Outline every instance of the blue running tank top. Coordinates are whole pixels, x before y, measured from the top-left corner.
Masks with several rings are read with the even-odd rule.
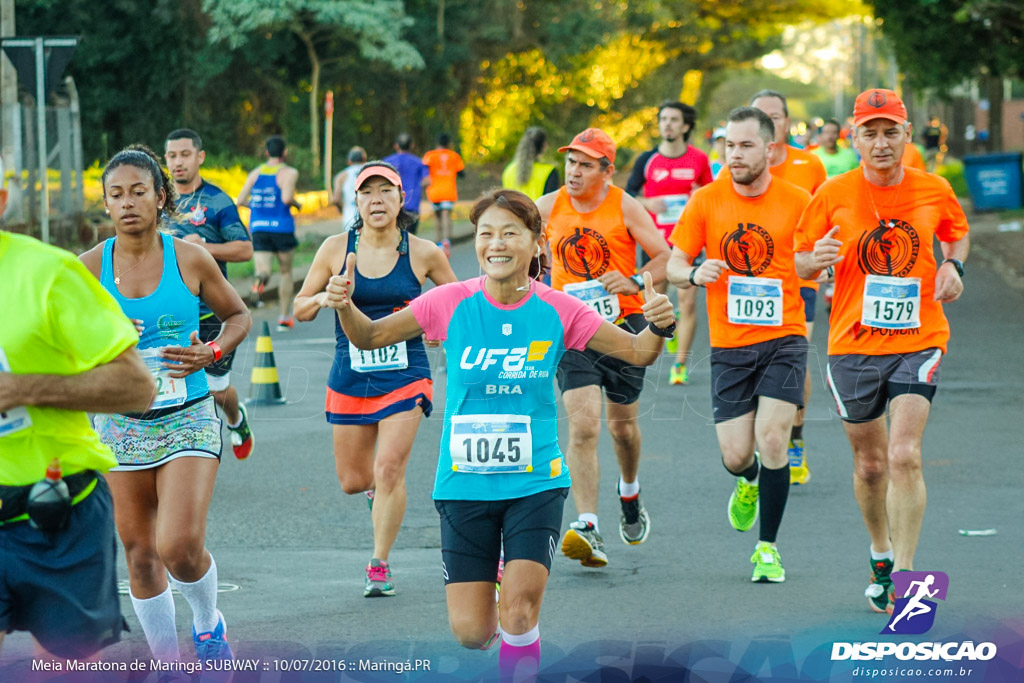
[[[558,443],[558,417],[554,381],[559,362],[567,349],[583,350],[602,324],[604,319],[580,300],[538,282],[531,282],[531,291],[518,303],[504,306],[491,298],[484,287],[485,277],[438,286],[412,301],[411,309],[428,339],[444,340],[447,360],[447,377],[444,422],[433,494],[434,500],[508,500],[570,485],[570,476]]]
[[[381,396],[422,379],[431,379],[429,362],[422,339],[418,337],[399,344],[371,351],[354,350],[354,359],[349,342],[335,314],[336,352],[327,384],[333,391],[350,396],[360,397]],[[421,293],[422,287],[412,268],[409,253],[409,237],[407,231],[402,231],[398,260],[391,272],[380,278],[366,278],[356,267],[353,303],[371,320],[380,319],[404,308]],[[349,230],[347,253],[357,252],[357,231]]]
[[[155,350],[169,346],[190,346],[190,334],[199,330],[199,298],[190,291],[182,279],[176,257],[174,238],[166,234],[161,234],[163,245],[163,260],[161,280],[153,294],[139,298],[125,298],[119,291],[114,281],[112,261],[115,238],[109,238],[104,243],[100,282],[105,289],[110,292],[128,318],[142,320],[144,328],[137,348],[153,373],[161,361],[156,359]],[[151,409],[169,408],[201,398],[209,393],[205,371],[199,370],[185,377],[185,392],[164,386],[168,378],[157,375],[159,394]]]
[[[290,207],[284,204],[281,197],[281,191],[276,181],[278,171],[283,167],[279,164],[275,165],[264,164],[259,167],[257,178],[251,190],[249,203],[250,213],[250,232],[285,233],[295,233],[295,227],[294,220],[290,211]]]

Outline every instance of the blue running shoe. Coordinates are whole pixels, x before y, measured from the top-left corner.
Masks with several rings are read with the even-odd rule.
[[[218,610],[218,623],[213,631],[197,634],[194,625],[192,629],[193,638],[196,649],[197,658],[200,662],[216,660],[230,660],[234,659],[232,651],[226,639],[226,625],[222,613]]]

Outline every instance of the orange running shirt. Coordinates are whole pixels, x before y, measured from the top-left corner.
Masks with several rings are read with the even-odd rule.
[[[431,183],[426,189],[426,194],[429,201],[435,203],[446,201],[456,202],[458,198],[456,180],[456,175],[465,168],[463,160],[458,153],[449,149],[439,148],[427,152],[423,157],[422,161],[429,169]]]
[[[626,226],[622,211],[623,189],[609,185],[607,195],[600,205],[592,212],[582,213],[574,209],[565,186],[559,190],[545,228],[553,259],[551,276],[553,288],[564,291],[566,285],[596,279],[606,272],[614,270],[629,278],[636,273],[636,242]],[[639,293],[635,295],[618,295],[620,316],[640,313],[643,301]]]
[[[829,354],[889,355],[915,352],[935,347],[945,350],[949,336],[949,326],[940,303],[933,300],[936,269],[933,247],[934,237],[944,242],[956,242],[968,234],[967,220],[948,182],[939,176],[904,167],[904,179],[898,185],[887,187],[870,186],[861,167],[829,180],[814,197],[801,218],[796,237],[796,252],[812,252],[815,244],[833,225],[841,226],[836,238],[843,242],[839,252],[845,258],[835,266],[836,283],[830,319]],[[919,327],[894,328],[862,325],[864,313],[879,315],[879,311],[872,311],[873,299],[864,307],[865,283],[868,275],[901,278],[920,278]],[[900,309],[888,311],[899,320]]]
[[[827,179],[827,172],[823,163],[817,155],[787,144],[787,153],[786,160],[781,164],[769,168],[772,175],[798,186],[813,195]],[[818,290],[820,285],[816,281],[800,279],[800,287]],[[728,175],[727,165],[724,169],[724,174]]]
[[[792,335],[806,336],[804,305],[799,292],[799,279],[796,274],[792,246],[797,223],[811,196],[805,190],[774,177],[766,192],[757,197],[745,197],[736,192],[730,179],[720,179],[698,190],[691,198],[670,237],[670,242],[692,258],[706,248],[708,258],[723,260],[729,265],[716,282],[707,284],[707,305],[711,346],[717,348],[735,348]],[[730,277],[755,277],[781,280],[782,300],[781,325],[750,324],[731,322],[729,307],[737,304],[735,297],[730,301]]]
[[[925,172],[927,169],[926,164],[920,152],[914,144],[908,142],[905,146],[904,154],[902,158],[902,164],[905,166],[918,169]]]

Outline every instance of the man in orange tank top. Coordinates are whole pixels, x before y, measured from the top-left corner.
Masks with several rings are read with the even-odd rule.
[[[796,235],[796,268],[801,277],[814,277],[824,269],[834,268],[836,285],[830,321],[828,383],[854,454],[854,492],[870,537],[871,581],[865,593],[873,610],[892,612],[894,600],[891,571],[912,570],[926,503],[926,492],[922,472],[922,437],[939,377],[939,367],[950,333],[941,304],[957,300],[963,291],[963,262],[969,251],[968,222],[948,182],[941,177],[901,165],[905,146],[912,140],[905,107],[892,90],[871,89],[856,97],[853,142],[862,159],[862,167],[829,180],[816,194],[802,216]],[[944,260],[937,265],[932,247],[938,237]]]
[[[636,268],[636,244],[640,245],[651,259],[641,271],[650,272],[655,284],[663,282],[669,247],[642,204],[611,183],[617,145],[600,129],[588,128],[558,152],[566,152],[566,186],[537,200],[553,259],[552,286],[583,300],[608,320],[636,334],[646,325],[641,314],[643,281]],[[650,520],[639,496],[638,468],[641,446],[637,403],[643,384],[643,370],[597,354],[570,350],[562,358],[557,377],[569,421],[569,446],[566,452],[579,520],[571,524],[562,542],[562,552],[586,566],[601,567],[607,564],[597,514],[599,471],[597,448],[603,403],[607,405],[607,421],[621,471],[618,488],[622,512],[618,533],[625,544],[643,544],[650,531]]]
[[[670,238],[674,248],[668,267],[669,280],[679,288],[707,286],[707,305],[711,345],[712,409],[724,466],[736,478],[728,509],[730,524],[740,532],[750,530],[760,514],[759,538],[750,561],[754,564],[752,582],[783,582],[786,576],[776,544],[790,486],[790,466],[786,448],[797,409],[802,405],[807,348],[804,308],[793,261],[793,234],[810,196],[804,189],[774,176],[768,165],[775,143],[773,120],[757,107],[739,107],[730,113],[726,130],[726,158],[731,176],[698,190],[689,201]],[[692,260],[704,249],[707,259],[697,267]]]
[[[762,110],[771,118],[775,127],[775,148],[769,160],[770,171],[774,177],[781,178],[802,188],[813,195],[827,179],[827,172],[821,159],[816,155],[788,144],[791,123],[786,98],[775,90],[761,90],[752,97],[750,105]],[[807,484],[811,477],[804,452],[803,429],[805,410],[802,406],[797,412],[788,446],[788,455],[790,463],[790,484]],[[800,281],[800,293],[803,300],[807,327],[806,337],[809,343],[813,333],[817,294],[819,283],[815,281]],[[805,374],[804,395],[804,407],[809,403],[813,384],[809,365]]]

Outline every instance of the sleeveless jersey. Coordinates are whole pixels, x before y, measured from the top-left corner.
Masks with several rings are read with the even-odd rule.
[[[180,274],[173,237],[161,233],[163,245],[163,259],[161,280],[155,291],[147,296],[139,298],[126,298],[119,292],[114,280],[112,261],[115,238],[109,238],[104,242],[100,282],[114,298],[129,319],[139,319],[143,321],[144,330],[139,340],[138,349],[145,358],[147,349],[158,349],[170,346],[191,346],[190,334],[199,330],[199,297],[193,294],[184,283]],[[187,395],[184,400],[188,402],[206,395],[209,391],[205,372],[201,369],[185,377]],[[151,367],[159,361],[147,361],[147,365]]]
[[[555,168],[553,164],[534,162],[529,180],[524,186],[517,183],[518,164],[514,161],[504,168],[502,175],[502,184],[504,188],[516,190],[522,192],[535,201],[543,195],[547,179]]]
[[[571,485],[569,474],[558,443],[558,414],[553,380],[560,360],[567,349],[583,350],[603,322],[600,316],[577,299],[534,281],[530,292],[513,306],[494,302],[484,288],[485,276],[473,280],[446,284],[430,290],[409,304],[427,338],[445,340],[448,376],[445,413],[433,498],[437,500],[506,500]],[[467,470],[466,465],[506,465],[530,449],[530,470],[484,474]],[[484,435],[489,435],[489,446],[480,442]]]
[[[294,233],[295,225],[289,207],[283,203],[280,188],[277,184],[276,177],[281,165],[272,165],[262,164],[258,170],[258,175],[251,191],[249,204],[250,212],[250,232],[285,233]]]
[[[584,214],[574,209],[565,186],[560,189],[549,216],[546,231],[553,257],[552,287],[562,291],[566,285],[595,279],[612,269],[629,278],[636,273],[636,243],[625,224],[622,209],[623,189],[609,185],[607,195],[597,208]],[[621,317],[640,312],[644,301],[639,293],[635,295],[618,295]]]
[[[336,350],[327,385],[333,390],[344,395],[357,397],[382,396],[422,379],[430,379],[430,366],[422,340],[418,337],[405,342],[408,367],[401,369],[360,372],[352,369],[349,341],[335,315]],[[408,233],[403,232],[399,258],[391,272],[380,278],[369,278],[362,276],[357,266],[355,276],[355,289],[352,302],[371,320],[383,318],[405,307],[421,293],[422,287],[412,268],[408,251]],[[355,231],[349,231],[347,253],[355,251]],[[386,353],[392,347],[385,347],[380,353]]]

